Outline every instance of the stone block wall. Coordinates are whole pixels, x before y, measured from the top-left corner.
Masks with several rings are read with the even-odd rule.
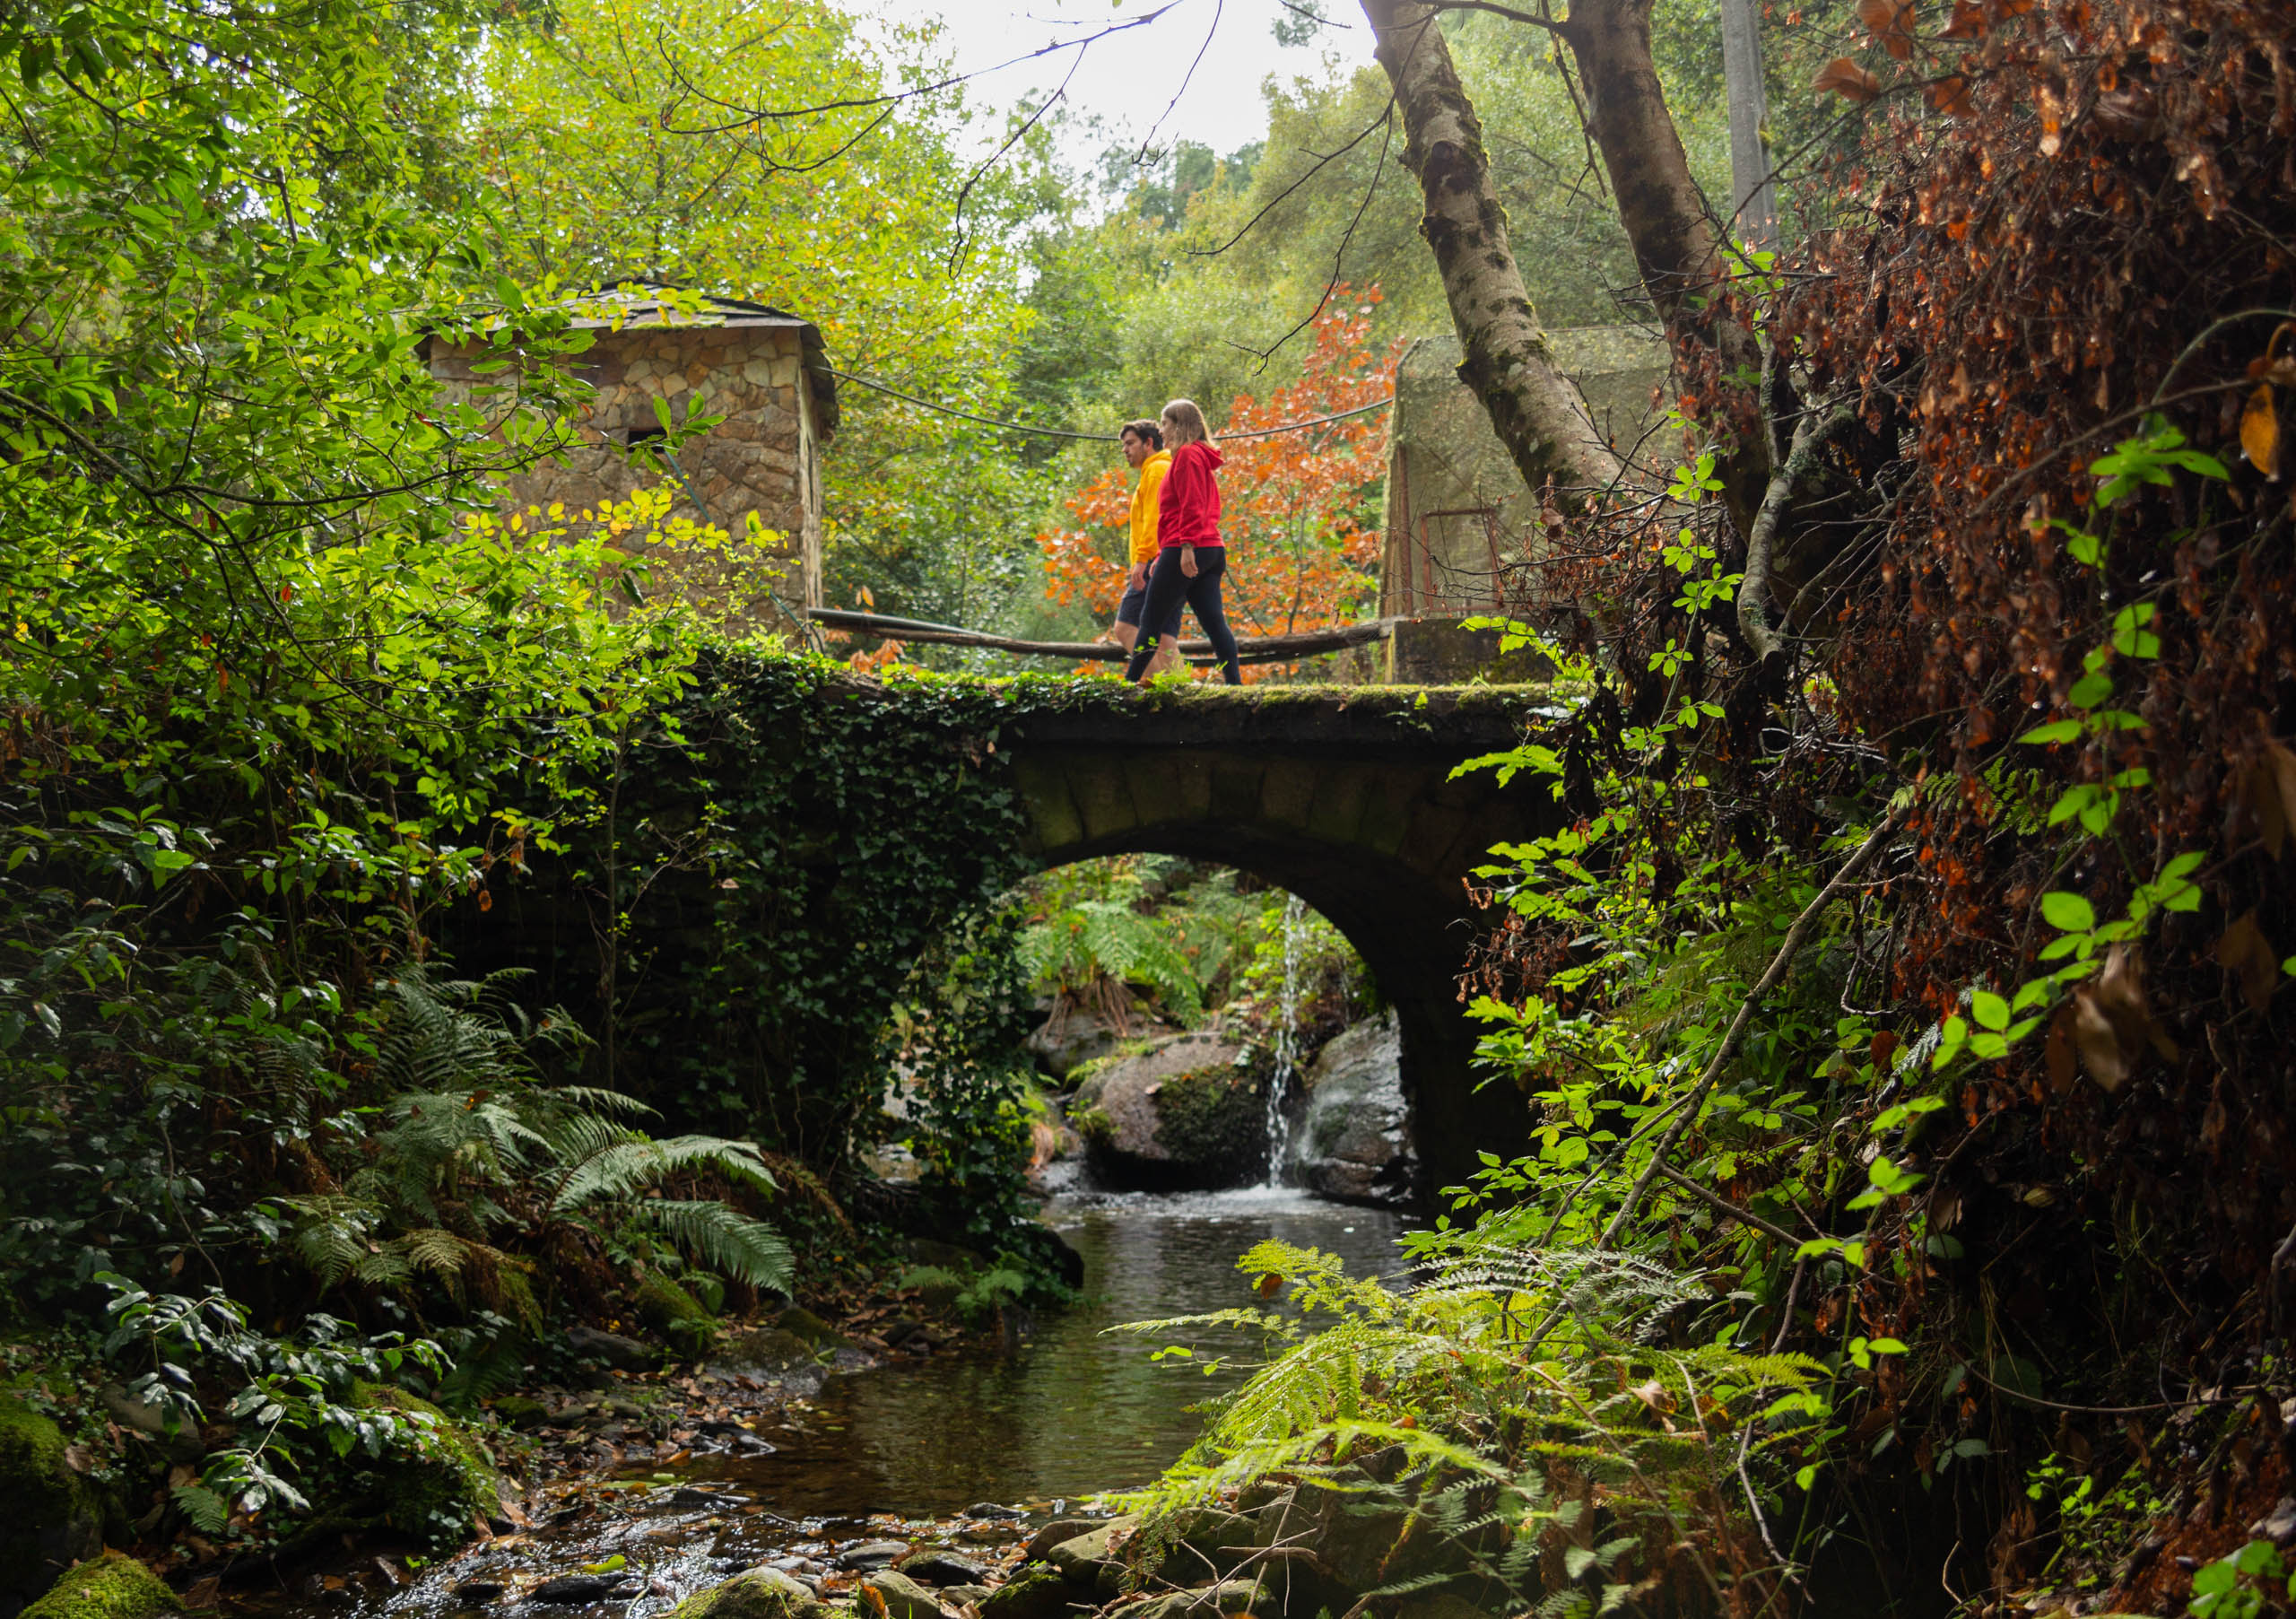
[[[579,425],[580,444],[560,461],[544,462],[502,482],[503,509],[561,507],[570,520],[643,488],[668,487],[674,497],[665,522],[715,526],[736,543],[720,551],[673,541],[640,550],[657,591],[670,589],[708,604],[743,627],[800,631],[804,608],[821,605],[821,435],[804,361],[802,321],[782,321],[596,330],[593,347],[573,363],[596,391]],[[490,380],[472,369],[484,355],[477,347],[433,344],[430,365],[443,388],[468,396]],[[698,413],[725,418],[669,458],[646,443],[661,431],[655,401],[665,401],[674,422]],[[752,518],[770,535],[760,545],[742,544]]]
[[[1526,584],[1535,590],[1537,576],[1513,572],[1544,549],[1537,497],[1527,489],[1475,396],[1456,375],[1462,351],[1456,336],[1419,338],[1407,351],[1398,369],[1390,444],[1380,614],[1384,616],[1457,616],[1492,610],[1503,594],[1518,603]],[[1550,330],[1546,336],[1554,362],[1579,385],[1597,431],[1622,451],[1631,451],[1657,415],[1651,393],[1669,364],[1663,338],[1632,326]]]

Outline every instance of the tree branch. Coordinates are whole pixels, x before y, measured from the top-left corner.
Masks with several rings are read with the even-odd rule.
[[[1664,1179],[1724,1214],[1780,1241],[1798,1246],[1800,1240],[1785,1229],[1723,1197],[1694,1179],[1662,1163],[1659,1171]]]
[[[1679,1118],[1654,1149],[1651,1162],[1597,1240],[1596,1249],[1609,1249],[1636,1212],[1652,1183],[1665,1168],[1665,1159],[1700,1115],[1703,1101],[1744,1042],[1754,1013],[1768,995],[1783,980],[1806,937],[1832,901],[1851,885],[1910,815],[1910,802],[1890,813],[1796,918],[1768,968],[1744,1000],[1720,1047],[1715,1052]]]
[[[1806,482],[1826,442],[1856,420],[1855,413],[1844,405],[1824,412],[1813,408],[1801,414],[1787,453],[1778,460],[1749,529],[1743,578],[1735,602],[1739,631],[1763,667],[1786,655],[1786,641],[1770,620],[1772,605],[1771,578],[1777,534],[1798,487]]]

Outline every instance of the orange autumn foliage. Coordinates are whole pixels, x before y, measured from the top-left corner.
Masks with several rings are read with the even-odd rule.
[[[1311,631],[1353,622],[1376,596],[1382,537],[1370,496],[1386,471],[1387,413],[1378,412],[1260,440],[1230,436],[1352,410],[1391,396],[1402,342],[1375,352],[1370,341],[1370,312],[1381,297],[1375,286],[1354,291],[1342,284],[1313,323],[1311,348],[1300,379],[1259,399],[1238,394],[1218,434],[1225,461],[1220,474],[1222,535],[1229,557],[1222,589],[1229,620],[1240,639]],[[1124,589],[1130,497],[1137,474],[1120,464],[1100,474],[1065,501],[1077,525],[1039,535],[1050,598],[1064,604],[1082,600],[1096,615],[1111,618]],[[1247,680],[1265,670],[1247,666]]]

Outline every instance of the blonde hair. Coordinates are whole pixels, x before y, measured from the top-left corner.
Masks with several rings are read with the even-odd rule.
[[[1177,397],[1167,404],[1161,415],[1167,439],[1175,446],[1198,442],[1213,447],[1213,441],[1203,411],[1193,400]]]

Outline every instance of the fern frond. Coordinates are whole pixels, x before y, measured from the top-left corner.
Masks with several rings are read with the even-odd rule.
[[[370,1286],[385,1288],[396,1287],[412,1280],[414,1272],[404,1256],[389,1247],[359,1255],[352,1266],[350,1275],[357,1280]]]
[[[367,1254],[370,1232],[384,1218],[381,1207],[362,1198],[346,1194],[328,1194],[282,1200],[300,1216],[291,1237],[297,1256],[313,1273],[324,1289],[339,1284]]]
[[[598,1115],[617,1115],[627,1118],[657,1116],[659,1110],[632,1096],[608,1088],[579,1085],[560,1085],[542,1093],[553,1101],[561,1101]]]
[[[575,1162],[553,1197],[553,1208],[561,1214],[596,1198],[628,1197],[646,1189],[681,1170],[707,1166],[769,1191],[778,1185],[751,1144],[699,1134],[656,1140],[635,1131],[620,1130],[616,1136]]]
[[[467,1261],[469,1242],[454,1233],[436,1228],[422,1228],[401,1234],[391,1245],[414,1271],[428,1273],[452,1287],[457,1282]]]
[[[718,1200],[647,1199],[633,1206],[634,1216],[663,1233],[702,1263],[752,1287],[787,1293],[794,1275],[793,1258],[786,1241],[771,1226],[745,1217]]]

